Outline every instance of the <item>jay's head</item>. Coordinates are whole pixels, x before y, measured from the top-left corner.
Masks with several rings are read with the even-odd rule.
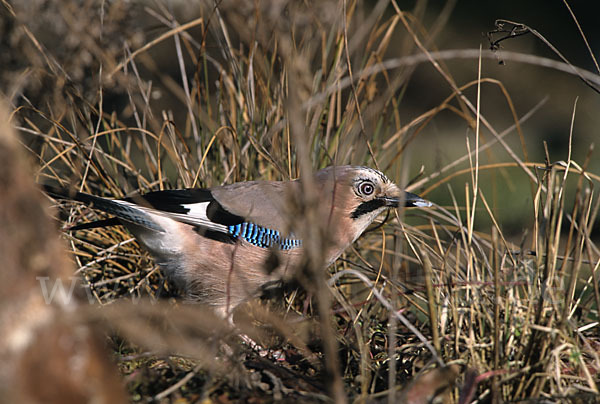
[[[378,215],[391,208],[397,208],[401,206],[412,207],[429,207],[431,203],[414,194],[402,190],[382,173],[369,167],[353,166],[332,166],[317,172],[317,180],[325,185],[324,192],[331,192],[334,210],[338,219],[350,225],[352,229],[347,229],[354,235],[353,239],[359,236],[372,222]]]

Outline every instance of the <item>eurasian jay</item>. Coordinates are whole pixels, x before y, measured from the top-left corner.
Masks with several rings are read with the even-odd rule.
[[[290,200],[302,190],[299,180],[291,181],[251,181],[205,189],[185,189],[158,191],[123,199],[108,199],[87,194],[46,186],[45,191],[54,198],[75,200],[115,216],[98,224],[123,224],[154,257],[156,262],[171,280],[193,300],[212,305],[217,312],[226,316],[239,304],[258,293],[262,287],[274,281],[289,279],[302,262],[303,243],[289,228],[295,213],[289,208]],[[314,184],[321,200],[317,211],[330,230],[324,256],[327,265],[332,263],[360,236],[379,214],[402,203],[408,207],[426,207],[432,204],[414,194],[402,191],[381,172],[367,167],[355,166],[330,166],[314,173]],[[70,228],[74,230],[98,226],[85,224]]]

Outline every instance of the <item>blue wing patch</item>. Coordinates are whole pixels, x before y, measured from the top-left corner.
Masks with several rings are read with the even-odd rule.
[[[269,248],[273,247],[283,250],[288,250],[301,247],[302,245],[302,240],[290,238],[282,238],[279,231],[266,228],[252,223],[244,222],[244,223],[228,226],[228,233],[235,238],[241,238],[253,245],[264,248]]]

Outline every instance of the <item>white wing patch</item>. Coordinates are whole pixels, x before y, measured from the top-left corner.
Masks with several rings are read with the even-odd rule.
[[[183,207],[190,210],[186,214],[170,213],[168,215],[182,222],[226,233],[228,232],[228,227],[220,223],[216,223],[209,219],[207,215],[207,208],[210,202],[205,202],[180,205]]]
[[[195,226],[203,227],[208,229],[226,233],[228,232],[228,227],[222,224],[216,223],[207,218],[203,218],[191,216],[188,214],[175,213],[159,211],[153,211],[153,213],[170,218],[177,221]]]
[[[184,208],[189,210],[186,215],[196,218],[205,220],[209,220],[207,216],[207,207],[210,202],[209,201],[205,202],[180,205]]]
[[[163,211],[139,205],[131,202],[120,200],[113,200],[117,203],[140,211],[151,215],[155,215],[168,218],[179,222],[195,226],[203,227],[212,230],[227,233],[228,231],[228,227],[222,224],[211,221],[207,216],[207,207],[210,202],[181,205],[190,211],[186,213],[176,213]]]

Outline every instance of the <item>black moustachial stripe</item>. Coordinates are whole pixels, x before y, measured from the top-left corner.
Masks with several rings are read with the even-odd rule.
[[[369,213],[378,209],[382,207],[386,206],[386,201],[383,199],[376,198],[369,201],[363,202],[352,212],[351,217],[352,219],[356,219],[360,217],[365,214]]]

